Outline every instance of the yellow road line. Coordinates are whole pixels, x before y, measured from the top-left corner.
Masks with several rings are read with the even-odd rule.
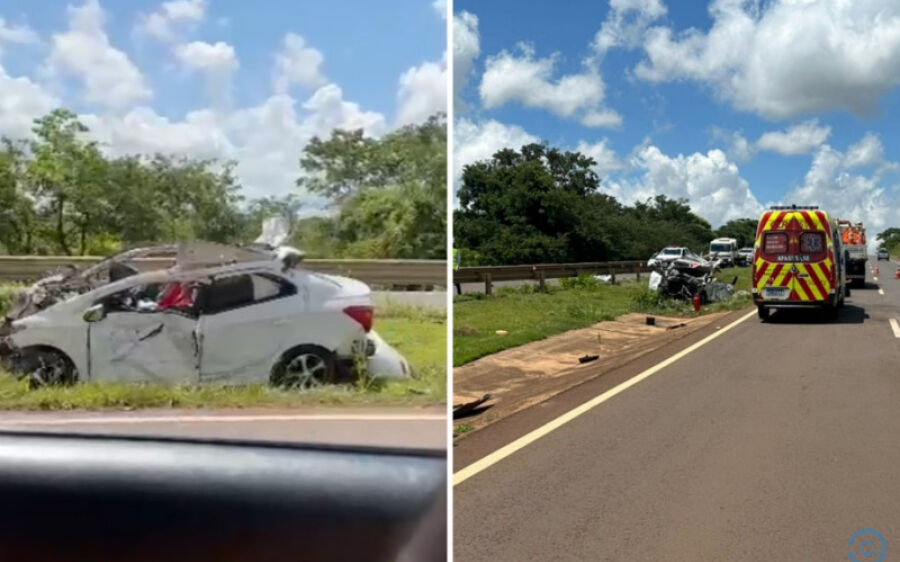
[[[757,311],[752,311],[719,330],[659,363],[649,368],[632,378],[608,390],[495,451],[456,472],[453,476],[453,486],[457,485],[472,477],[514,453],[624,391],[653,375],[715,339],[755,315]]]

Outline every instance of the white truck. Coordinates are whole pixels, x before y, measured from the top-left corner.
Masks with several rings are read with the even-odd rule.
[[[734,266],[737,262],[738,254],[738,243],[736,238],[718,238],[710,241],[709,254],[709,260],[713,262],[719,261],[722,267]]]
[[[862,222],[852,224],[850,220],[838,219],[838,225],[843,245],[843,249],[847,257],[846,262],[846,277],[851,287],[865,287],[866,265],[868,258],[865,228]]]

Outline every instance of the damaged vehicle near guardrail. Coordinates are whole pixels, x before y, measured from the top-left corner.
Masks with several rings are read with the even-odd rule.
[[[80,381],[269,383],[280,387],[304,389],[330,383],[348,381],[359,374],[375,377],[410,377],[412,371],[404,358],[373,331],[374,307],[369,286],[349,278],[313,272],[300,267],[302,253],[287,247],[255,246],[240,248],[200,242],[140,249],[127,252],[84,269],[49,275],[20,293],[0,328],[0,362],[6,369],[37,384],[67,384]],[[175,267],[143,271],[134,259],[175,253]]]
[[[695,295],[699,296],[701,304],[705,304],[729,299],[734,293],[734,288],[737,278],[730,284],[716,280],[714,274],[719,269],[720,261],[709,261],[695,255],[688,256],[665,263],[658,264],[650,276],[648,287],[665,298],[692,300]]]

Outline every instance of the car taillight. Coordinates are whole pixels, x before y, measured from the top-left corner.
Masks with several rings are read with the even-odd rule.
[[[368,306],[351,306],[344,309],[343,312],[355,320],[364,328],[365,332],[369,332],[372,328],[374,317],[374,311],[372,307]]]

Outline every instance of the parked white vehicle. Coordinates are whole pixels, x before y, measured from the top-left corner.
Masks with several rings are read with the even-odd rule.
[[[62,296],[58,302],[6,322],[0,330],[0,357],[16,371],[43,385],[81,381],[269,383],[290,388],[308,388],[353,377],[355,364],[366,364],[368,376],[407,377],[412,373],[406,360],[372,330],[374,310],[370,288],[358,280],[312,272],[297,266],[290,258],[297,253],[240,249],[210,244],[194,244],[180,247],[175,268],[131,274],[119,280],[97,283],[95,288]],[[111,260],[110,264],[127,265],[125,261]],[[44,289],[37,285],[31,291],[40,294]]]
[[[689,249],[685,247],[666,247],[653,257],[646,262],[649,267],[653,267],[659,264],[663,264],[668,263],[676,259],[684,258],[690,255],[691,253]]]
[[[738,255],[738,244],[736,238],[717,238],[710,242],[708,259],[715,262],[719,262],[722,267],[732,266],[737,263]]]

